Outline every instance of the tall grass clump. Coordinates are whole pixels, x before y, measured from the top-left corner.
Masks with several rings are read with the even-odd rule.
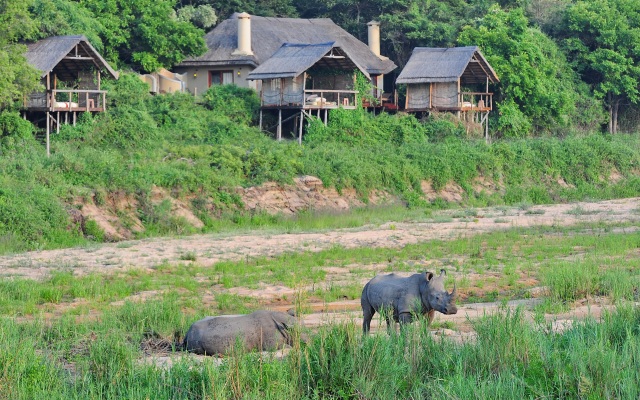
[[[576,262],[572,263],[568,262],[560,263],[555,264],[541,272],[542,284],[548,288],[551,299],[561,302],[572,302],[586,297],[595,295],[598,291],[599,283],[599,273],[597,263],[588,262]]]
[[[238,346],[217,366],[210,357],[196,361],[185,353],[172,353],[173,362],[160,368],[144,355],[153,354],[153,343],[171,344],[172,331],[184,332],[186,327],[174,299],[150,302],[137,310],[133,306],[124,311],[107,310],[103,319],[78,321],[68,316],[46,324],[41,321],[17,323],[14,319],[0,318],[0,393],[3,398],[128,398],[132,399],[211,398],[368,398],[372,399],[453,397],[461,398],[637,398],[640,394],[640,371],[634,367],[640,357],[640,310],[636,307],[622,307],[604,315],[601,323],[594,320],[577,321],[564,331],[554,332],[547,323],[533,324],[525,320],[523,310],[504,311],[472,322],[478,338],[459,343],[446,337],[434,337],[422,320],[390,334],[381,332],[363,336],[360,327],[350,322],[332,324],[319,328],[305,343],[298,341],[283,359],[262,353],[248,353]],[[154,332],[167,339],[156,342],[146,332]]]

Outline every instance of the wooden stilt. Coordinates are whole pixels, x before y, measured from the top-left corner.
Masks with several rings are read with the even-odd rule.
[[[56,118],[56,133],[59,134],[60,128],[60,113],[58,110]]]
[[[73,115],[73,126],[76,126],[76,113],[74,110]]]
[[[298,137],[298,141],[301,146],[302,140],[302,135],[304,119],[304,111],[301,110],[300,117],[299,132]]]
[[[325,110],[324,117],[324,125],[327,126],[328,114],[328,110]]]
[[[489,142],[489,129],[488,123],[489,125],[489,121],[488,117],[489,113],[487,113],[489,112],[485,113],[485,139],[488,144]]]
[[[46,115],[46,149],[47,157],[51,156],[50,155],[50,124],[51,124],[49,112],[47,110]]]
[[[282,137],[282,111],[280,108],[278,111],[278,117],[277,136],[277,140],[280,141]]]
[[[263,111],[261,107],[259,114],[259,128],[262,132],[263,120]]]
[[[68,126],[69,120],[68,122],[69,118],[69,112],[65,112],[65,124],[67,124]]]

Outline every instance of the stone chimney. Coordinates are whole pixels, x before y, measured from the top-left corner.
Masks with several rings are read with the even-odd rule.
[[[376,21],[372,21],[367,24],[368,28],[368,45],[372,52],[380,58],[380,23]]]
[[[253,55],[251,48],[251,17],[248,13],[242,12],[244,13],[238,14],[238,26],[237,33],[238,37],[237,48],[231,55]]]

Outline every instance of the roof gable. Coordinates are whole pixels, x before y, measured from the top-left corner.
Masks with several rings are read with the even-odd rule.
[[[237,47],[237,13],[219,24],[205,36],[208,50],[205,54],[199,57],[186,59],[179,65],[184,66],[217,65],[250,65],[255,67],[265,62],[285,43],[296,44],[314,44],[334,42],[335,46],[347,51],[354,62],[372,75],[385,74],[397,67],[391,60],[379,58],[371,51],[368,46],[356,38],[327,18],[312,19],[290,18],[280,18],[251,16],[251,43],[253,54],[249,56],[232,54]]]
[[[353,70],[358,69],[369,78],[369,75],[366,70],[357,65],[351,58],[348,53],[339,47],[335,47],[333,42],[328,43],[312,44],[297,44],[285,43],[268,59],[249,74],[247,78],[253,80],[279,78],[295,78],[313,66],[318,64],[322,64],[327,67],[348,70]]]
[[[106,62],[89,42],[86,37],[81,35],[77,36],[59,36],[51,37],[32,43],[27,44],[27,49],[25,56],[29,64],[41,71],[41,78],[50,72],[67,57],[76,57],[75,50],[78,45],[78,57],[90,57],[94,60],[83,60],[79,58],[76,60],[69,60],[76,62],[91,62],[99,68],[106,71],[114,78],[118,79],[118,73]],[[70,55],[73,50],[74,54]]]
[[[456,81],[462,77],[469,83],[484,83],[488,77],[490,82],[498,82],[499,80],[496,74],[480,52],[477,46],[470,46],[466,47],[444,48],[426,48],[418,47],[414,49],[410,58],[395,82],[399,84],[414,83],[441,82],[449,82]]]

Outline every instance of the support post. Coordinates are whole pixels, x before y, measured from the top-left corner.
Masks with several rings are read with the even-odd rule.
[[[488,119],[489,112],[485,113],[485,137],[486,143],[489,143],[489,128],[488,130],[489,118]]]
[[[324,125],[327,126],[328,114],[328,110],[325,110],[324,117]]]
[[[263,111],[261,107],[259,114],[259,127],[260,131],[262,131],[263,119]]]
[[[281,140],[282,132],[282,109],[279,109],[278,112],[278,117],[277,136],[277,140],[279,141]]]
[[[300,123],[299,128],[298,141],[301,146],[302,140],[302,135],[304,119],[304,115],[303,112],[305,112],[301,110],[300,117]]]
[[[57,114],[56,123],[56,134],[59,134],[60,128],[60,113],[58,110]]]
[[[51,123],[50,119],[50,115],[48,111],[46,113],[46,149],[47,157],[51,156],[50,155],[50,123]]]

